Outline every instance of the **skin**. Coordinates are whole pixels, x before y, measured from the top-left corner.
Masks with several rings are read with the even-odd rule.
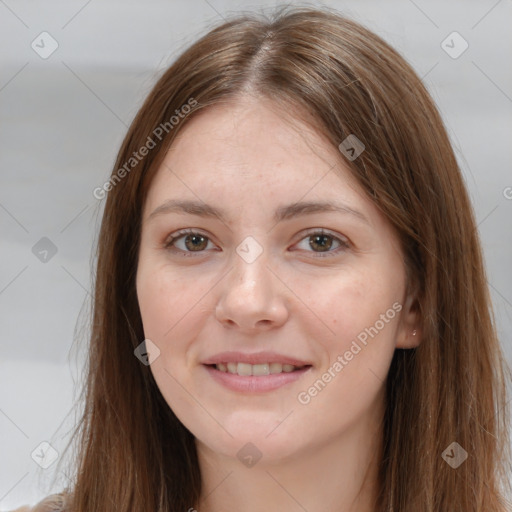
[[[413,295],[407,294],[403,256],[391,226],[352,178],[342,155],[307,124],[287,116],[274,104],[260,98],[246,96],[230,103],[210,107],[183,127],[153,180],[145,202],[136,286],[145,334],[160,350],[150,367],[160,391],[179,419],[195,436],[204,488],[198,508],[201,512],[285,510],[290,512],[373,511],[381,444],[381,422],[384,411],[385,381],[395,348],[413,348],[421,340]],[[200,361],[225,350],[255,351],[271,350],[308,361],[313,367],[305,376],[274,391],[256,394],[231,391],[212,379]],[[397,302],[402,308],[362,348],[307,404],[299,402],[298,394],[308,390],[366,328],[374,325]],[[271,216],[278,207],[300,201],[327,201],[342,203],[365,215],[367,223],[353,215],[337,212],[320,212],[297,216],[276,224]],[[226,221],[173,211],[148,218],[151,212],[170,199],[191,199],[225,210]],[[250,264],[235,250],[248,235],[254,238],[263,252]],[[250,441],[262,455],[258,462],[249,468],[240,461],[236,453]],[[168,236],[184,228],[196,229],[205,239],[183,236],[166,248]],[[311,234],[322,228],[329,233],[326,253]]]

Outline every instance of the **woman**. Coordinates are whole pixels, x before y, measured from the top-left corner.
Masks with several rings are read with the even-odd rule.
[[[89,511],[149,511],[284,510],[382,512],[505,512],[510,468],[505,362],[497,338],[474,215],[457,162],[438,111],[419,78],[401,56],[375,34],[332,11],[286,7],[268,21],[251,14],[234,18],[214,29],[183,53],[158,81],[128,130],[109,181],[93,193],[106,201],[100,236],[85,410],[74,437],[79,441],[76,475],[59,502],[39,504],[48,510]]]

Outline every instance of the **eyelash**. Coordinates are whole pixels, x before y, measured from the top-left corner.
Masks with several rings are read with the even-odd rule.
[[[316,235],[327,236],[332,238],[340,244],[340,247],[332,251],[326,251],[325,253],[319,252],[309,251],[316,255],[315,257],[323,258],[337,255],[340,252],[342,252],[351,247],[347,241],[343,240],[331,233],[322,229],[312,229],[304,234],[303,238],[298,242],[300,242],[306,238]],[[182,255],[186,257],[195,257],[194,251],[184,251],[180,249],[176,249],[172,247],[172,244],[185,235],[201,235],[209,241],[211,241],[209,237],[201,232],[190,229],[183,229],[173,234],[167,238],[164,244],[164,248]],[[197,256],[206,251],[197,251]]]

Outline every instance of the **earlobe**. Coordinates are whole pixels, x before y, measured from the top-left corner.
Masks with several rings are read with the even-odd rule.
[[[411,330],[405,330],[401,332],[397,339],[396,348],[408,349],[415,348],[421,343],[421,337],[419,333],[420,331],[416,329]]]
[[[405,348],[415,348],[419,345],[421,341],[421,337],[418,329],[413,329],[410,333],[408,337],[407,342],[408,342],[407,347],[402,347]]]

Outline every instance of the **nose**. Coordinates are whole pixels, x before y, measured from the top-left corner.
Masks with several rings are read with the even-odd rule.
[[[275,271],[271,268],[264,252],[254,261],[250,262],[246,261],[237,254],[234,254],[234,263],[232,268],[221,282],[220,296],[215,311],[217,320],[229,328],[236,328],[241,331],[248,333],[275,328],[284,324],[288,317],[288,302],[286,293],[288,289],[278,277]]]

